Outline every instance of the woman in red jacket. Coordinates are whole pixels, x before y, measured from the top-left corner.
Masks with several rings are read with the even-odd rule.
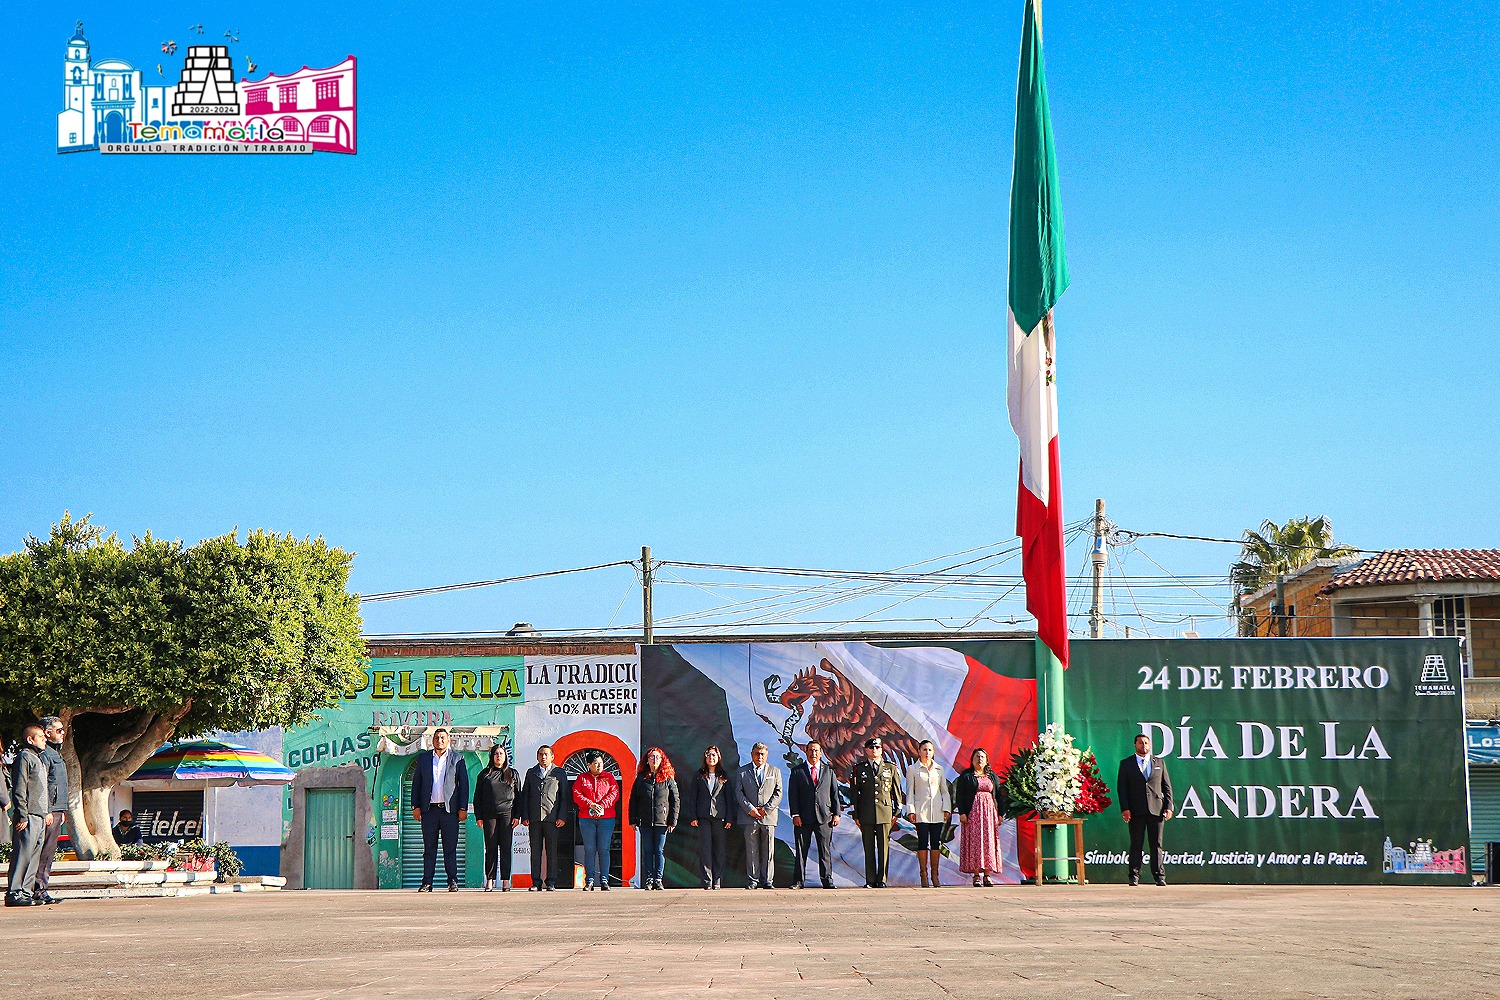
[[[619,787],[615,778],[604,770],[602,754],[595,751],[587,759],[589,768],[574,781],[573,796],[578,812],[578,822],[584,845],[586,879],[585,890],[597,888],[608,891],[610,887],[610,845],[615,825],[616,807],[619,797]]]

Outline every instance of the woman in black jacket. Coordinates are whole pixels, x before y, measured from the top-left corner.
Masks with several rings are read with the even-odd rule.
[[[641,763],[632,787],[629,806],[629,822],[637,828],[642,840],[643,868],[642,889],[663,889],[664,854],[666,837],[677,825],[681,807],[679,790],[675,778],[675,770],[663,751],[657,747],[651,747]]]
[[[491,750],[489,764],[478,773],[473,797],[474,817],[484,836],[485,848],[485,892],[493,891],[498,877],[502,891],[510,891],[512,870],[512,831],[520,821],[514,809],[520,778],[519,772],[509,764],[504,746],[497,743]]]
[[[721,888],[721,879],[726,861],[726,830],[731,826],[734,804],[730,789],[729,778],[722,764],[722,753],[716,745],[705,749],[702,768],[693,776],[684,806],[684,811],[692,826],[698,831],[702,886],[705,890]]]

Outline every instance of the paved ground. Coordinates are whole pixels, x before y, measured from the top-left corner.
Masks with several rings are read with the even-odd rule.
[[[6,998],[379,997],[715,998],[841,996],[873,998],[1115,997],[1500,997],[1500,891],[1490,889],[1157,887],[930,889],[575,893],[288,892],[158,900],[73,901],[54,907],[0,911],[0,995]]]

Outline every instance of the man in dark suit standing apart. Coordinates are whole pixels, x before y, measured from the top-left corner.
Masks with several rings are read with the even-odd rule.
[[[466,819],[469,791],[466,764],[461,753],[450,750],[450,733],[439,727],[432,736],[433,748],[419,754],[414,766],[411,803],[415,817],[423,829],[423,878],[418,892],[432,892],[438,839],[443,841],[444,867],[450,893],[458,891],[457,872],[457,851],[460,827]]]
[[[1130,832],[1129,884],[1135,886],[1139,882],[1143,842],[1149,842],[1151,854],[1151,869],[1157,885],[1166,885],[1161,846],[1161,835],[1164,822],[1172,817],[1174,802],[1172,786],[1164,762],[1151,753],[1151,739],[1143,733],[1135,738],[1135,753],[1120,762],[1115,794]]]
[[[799,877],[792,884],[793,889],[804,888],[806,866],[812,842],[817,838],[821,883],[824,889],[832,889],[832,828],[838,825],[841,808],[839,786],[832,768],[823,758],[822,746],[816,739],[806,745],[807,760],[793,768],[790,781],[790,810],[794,824]]]
[[[851,775],[851,810],[862,835],[864,847],[867,887],[877,888],[886,886],[889,852],[889,834],[895,816],[899,814],[903,799],[897,767],[883,760],[881,739],[876,736],[865,741],[865,759],[856,764]]]
[[[537,765],[527,771],[521,793],[521,823],[528,827],[531,859],[532,891],[555,891],[558,874],[559,833],[566,821],[563,811],[567,797],[566,771],[553,765],[554,755],[550,745],[544,745],[537,750]]]

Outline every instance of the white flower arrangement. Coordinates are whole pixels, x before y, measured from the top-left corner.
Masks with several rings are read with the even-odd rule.
[[[1037,792],[1035,805],[1038,812],[1045,814],[1051,813],[1072,814],[1082,787],[1079,771],[1082,752],[1073,746],[1073,737],[1064,731],[1058,723],[1052,723],[1038,739],[1035,761],[1035,772]]]

